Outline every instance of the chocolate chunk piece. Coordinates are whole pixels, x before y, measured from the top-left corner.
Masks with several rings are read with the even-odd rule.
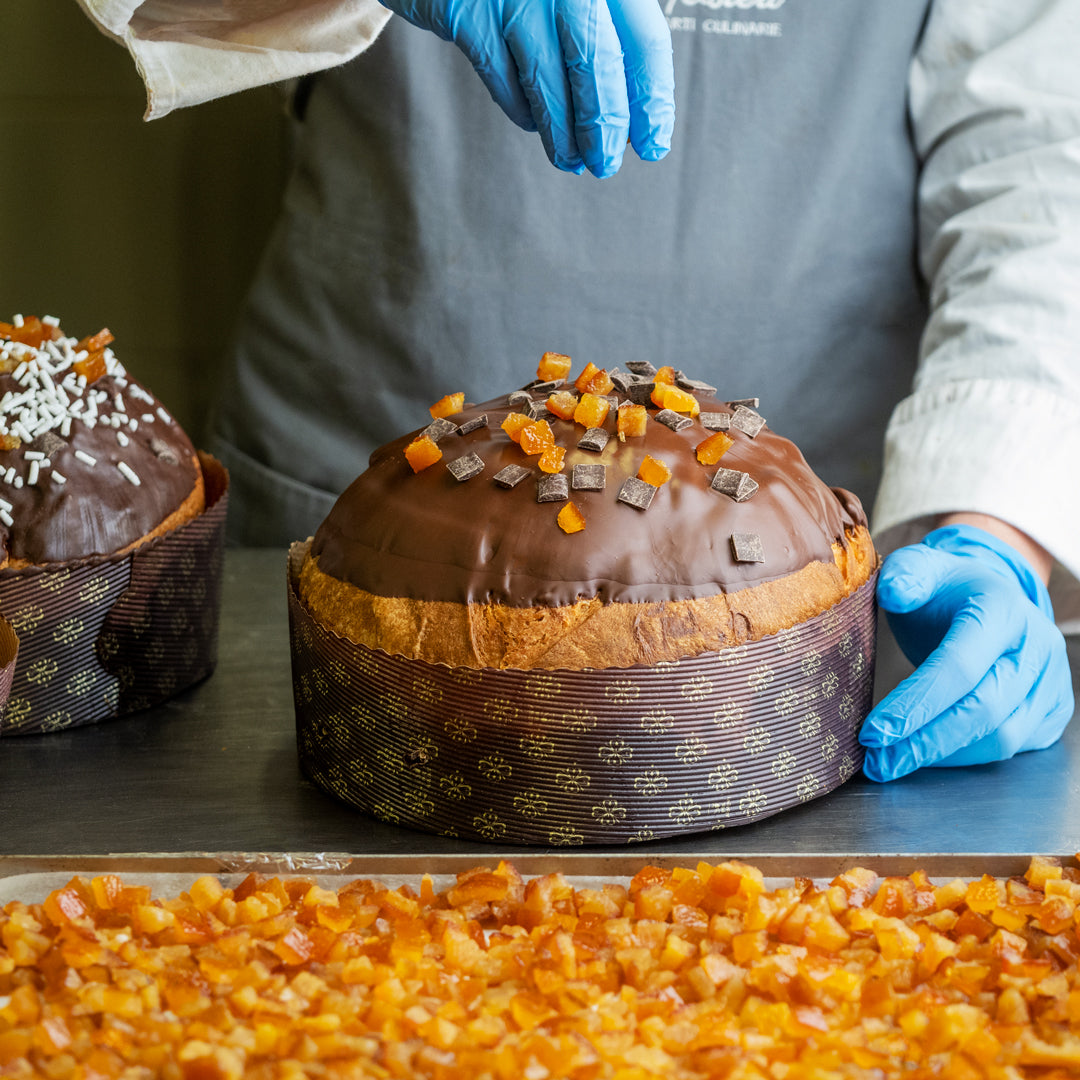
[[[714,431],[726,431],[730,428],[731,414],[720,412],[701,412],[698,418],[704,428]]]
[[[587,490],[600,491],[605,489],[606,481],[606,467],[601,464],[578,464],[573,467],[571,485],[574,490]]]
[[[561,379],[555,380],[535,380],[527,385],[525,389],[537,394],[549,394],[564,385],[565,380]]]
[[[752,398],[738,399],[731,400],[728,404],[734,408],[741,405],[755,410],[759,408],[760,400],[757,396]]]
[[[633,376],[615,370],[608,372],[609,377],[617,390],[624,394],[628,392],[630,386],[636,381]]]
[[[169,465],[180,465],[180,458],[171,446],[164,440],[158,437],[153,437],[150,442],[150,449],[160,460]]]
[[[717,387],[711,385],[706,382],[687,377],[681,373],[677,373],[676,378],[676,385],[683,389],[688,391],[713,395],[717,394]]]
[[[537,502],[541,503],[567,500],[569,496],[567,476],[562,473],[543,475],[537,479]]]
[[[604,428],[594,427],[586,430],[577,444],[578,449],[600,452],[605,448],[610,437],[609,433]]]
[[[689,417],[669,409],[661,409],[655,416],[655,420],[663,424],[675,432],[691,425],[693,420]]]
[[[479,429],[488,427],[488,415],[485,413],[471,419],[457,428],[457,435],[463,436]]]
[[[50,458],[57,452],[66,447],[68,443],[56,433],[50,430],[43,433],[32,441],[30,447],[44,454],[46,458]]]
[[[622,484],[617,496],[618,500],[638,509],[647,510],[658,488],[635,477],[628,477]]]
[[[458,430],[457,425],[445,418],[435,418],[424,430],[422,434],[428,436],[431,440],[437,444],[441,439]]]
[[[718,492],[727,495],[737,502],[743,502],[750,498],[758,489],[758,485],[748,473],[721,467],[714,476],[710,486]]]
[[[651,395],[656,384],[651,381],[640,381],[631,384],[627,387],[626,394],[633,403],[646,406],[652,406]]]
[[[649,361],[629,361],[625,364],[629,370],[635,374],[645,376],[655,376],[657,369]]]
[[[731,547],[734,559],[738,562],[764,562],[765,558],[761,539],[758,533],[732,533],[730,539]]]
[[[523,411],[534,421],[550,415],[544,400],[534,400]]]
[[[513,464],[505,467],[497,472],[493,478],[494,482],[505,488],[513,488],[524,479],[531,474],[531,470],[519,465]]]
[[[507,404],[514,409],[519,409],[530,404],[534,398],[525,390],[517,390],[510,393],[507,398]]]
[[[447,463],[447,468],[459,482],[470,479],[483,471],[485,467],[483,460],[475,453],[470,453]]]
[[[732,416],[730,426],[744,432],[752,438],[756,436],[764,425],[766,420],[752,409],[742,405],[737,405]]]

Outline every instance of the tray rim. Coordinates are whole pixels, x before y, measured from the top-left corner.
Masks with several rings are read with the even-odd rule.
[[[644,866],[692,868],[702,862],[715,864],[730,860],[755,866],[768,877],[830,878],[855,866],[869,867],[881,876],[909,874],[918,869],[938,878],[1023,875],[1033,855],[1060,858],[1064,866],[1076,863],[1077,853],[949,853],[879,852],[823,853],[818,852],[702,854],[656,851],[638,854],[602,852],[501,852],[496,850],[473,853],[399,853],[191,851],[183,852],[122,852],[91,854],[38,853],[0,855],[0,879],[33,873],[60,872],[90,874],[115,873],[240,874],[254,871],[275,875],[392,878],[450,875],[479,866],[494,865],[505,859],[526,878],[557,872],[569,877],[630,878]]]

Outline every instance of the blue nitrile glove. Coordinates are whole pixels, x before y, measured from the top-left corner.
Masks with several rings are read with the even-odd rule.
[[[608,176],[619,170],[628,136],[635,151],[645,160],[656,161],[669,151],[674,118],[674,78],[670,32],[657,0],[381,0],[386,6],[412,23],[459,45],[502,110],[523,129],[539,132],[549,158],[558,168],[579,173],[586,167],[597,176]]]
[[[1064,638],[1055,625],[1047,588],[1026,560],[1008,544],[978,527],[952,524],[929,533],[921,543],[899,549],[884,560],[876,592],[898,642],[916,670],[871,710],[859,737],[866,750],[864,773],[877,782],[895,779],[925,765],[962,766],[1006,759],[1021,751],[1045,748],[1058,739],[1074,711],[1073,694]]]

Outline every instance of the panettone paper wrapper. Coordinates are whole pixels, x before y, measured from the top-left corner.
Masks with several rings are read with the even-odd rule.
[[[142,710],[167,699],[209,675],[216,663],[228,480],[226,469],[209,455],[200,453],[206,493],[206,509],[198,517],[124,555],[82,560],[55,567],[0,571],[0,735],[40,733],[84,725]]]
[[[812,800],[840,786],[860,768],[863,754],[856,735],[871,705],[876,627],[875,575],[861,588],[818,617],[756,642],[668,663],[586,671],[449,668],[378,651],[342,639],[316,622],[297,594],[298,574],[308,543],[297,543],[290,550],[288,591],[299,760],[304,773],[324,791],[381,820],[439,834],[494,842],[556,846],[643,841],[746,824]]]

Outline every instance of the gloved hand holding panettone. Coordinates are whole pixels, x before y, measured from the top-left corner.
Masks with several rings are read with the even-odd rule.
[[[657,0],[381,0],[393,12],[461,47],[500,108],[523,129],[539,132],[550,161],[561,169],[577,173],[586,168],[600,178],[618,171],[628,138],[636,153],[645,160],[656,161],[669,151],[674,119],[674,78],[670,32]]]
[[[1064,638],[1055,625],[1048,590],[1029,562],[1011,545],[979,527],[955,523],[929,533],[922,542],[895,551],[885,559],[878,582],[878,599],[896,639],[916,670],[871,711],[859,737],[866,750],[864,773],[878,782],[895,779],[926,765],[963,766],[1006,759],[1021,751],[1046,748],[1059,738],[1074,710],[1071,678]]]

